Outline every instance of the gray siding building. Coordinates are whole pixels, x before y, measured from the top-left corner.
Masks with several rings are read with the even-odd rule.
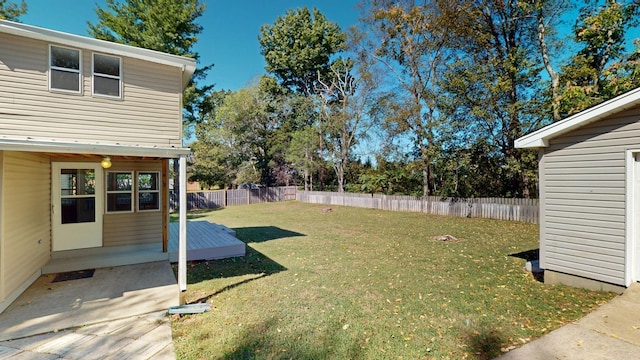
[[[546,127],[516,140],[516,148],[539,148],[540,224],[540,265],[545,271],[545,282],[558,283],[590,288],[619,291],[640,279],[640,92],[639,88]]]

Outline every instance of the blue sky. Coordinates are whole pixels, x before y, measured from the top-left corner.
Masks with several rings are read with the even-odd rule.
[[[272,24],[278,16],[284,14],[288,9],[306,6],[310,8],[317,7],[330,21],[337,22],[344,31],[356,23],[359,15],[356,5],[360,0],[344,0],[340,1],[330,0],[321,1],[283,0],[212,0],[204,2],[208,8],[198,22],[205,28],[195,49],[200,55],[201,64],[215,64],[208,77],[207,82],[214,83],[217,90],[224,89],[235,90],[245,86],[259,75],[264,73],[264,62],[257,39],[260,27],[264,24]],[[95,12],[96,4],[104,7],[104,0],[27,0],[28,12],[20,18],[21,22],[28,24],[80,35],[87,36],[87,21],[97,23]]]

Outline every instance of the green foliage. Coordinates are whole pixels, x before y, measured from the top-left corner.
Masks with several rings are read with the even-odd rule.
[[[192,179],[201,181],[210,186],[216,185],[222,187],[244,183],[263,183],[263,177],[267,171],[268,160],[267,137],[271,121],[268,98],[258,84],[251,87],[224,94],[219,105],[215,107],[215,111],[203,121],[196,125],[196,132],[197,142],[192,145],[196,162],[192,168]]]
[[[210,213],[207,218],[235,229],[239,238],[247,243],[247,256],[215,261],[192,262],[188,270],[188,291],[184,294],[187,302],[206,301],[214,309],[210,312],[171,319],[172,331],[177,359],[490,359],[574,321],[611,299],[615,294],[540,283],[523,269],[525,261],[516,254],[538,248],[538,225],[483,219],[450,217],[332,206],[333,212],[322,213],[325,206],[287,202],[230,207]],[[446,234],[456,236],[460,241],[438,241],[434,239]]]
[[[144,48],[182,56],[197,58],[197,54],[191,49],[198,40],[197,36],[203,28],[194,21],[204,13],[205,6],[197,0],[174,1],[170,0],[106,0],[106,9],[99,7],[95,8],[99,23],[95,24],[88,23],[89,34],[96,38]]]
[[[18,3],[11,2],[7,0],[0,0],[0,19],[1,19],[19,22],[19,17],[27,12],[27,6],[26,1],[22,0]]]
[[[448,94],[445,107],[448,116],[457,121],[459,143],[485,143],[497,151],[500,173],[495,174],[504,180],[501,187],[504,195],[530,197],[533,181],[526,175],[538,165],[523,161],[523,151],[515,148],[514,141],[538,125],[546,107],[538,98],[541,91],[539,75],[541,68],[537,56],[537,25],[533,7],[523,6],[518,2],[495,0],[480,4],[470,4],[452,15],[463,20],[448,22],[450,31],[454,33],[459,49],[456,53],[457,62],[451,63],[445,75],[442,85]],[[506,166],[518,162],[521,166]]]
[[[433,191],[433,159],[440,153],[442,140],[450,129],[440,109],[441,93],[438,78],[445,70],[450,59],[451,54],[448,47],[450,39],[441,13],[430,7],[432,3],[417,4],[413,1],[400,1],[377,0],[369,2],[366,8],[362,32],[369,35],[363,37],[360,43],[362,57],[371,57],[379,62],[380,68],[376,70],[390,74],[387,92],[379,101],[387,106],[384,128],[387,132],[392,146],[398,138],[409,139],[413,148],[422,173],[423,195],[430,195]]]
[[[378,166],[375,168],[369,167],[359,176],[358,181],[359,188],[356,192],[372,193],[370,194],[380,193],[390,195],[398,195],[402,194],[418,196],[422,195],[420,165],[406,158],[397,160],[392,162],[380,157],[377,160]]]
[[[216,109],[223,105],[225,97],[231,93],[225,90],[221,91],[212,92],[208,98],[209,105],[212,109],[204,120],[195,125],[195,133],[197,141],[193,142],[191,146],[193,153],[189,170],[190,176],[189,180],[193,181],[197,181],[209,187],[224,187],[225,185],[233,183],[234,179],[230,169],[231,163],[227,162],[225,149],[222,144],[226,135],[223,130],[218,130],[217,124],[214,116]]]
[[[575,24],[573,41],[578,48],[564,42],[557,21],[566,10],[576,6],[576,1],[540,0],[521,2],[498,0],[475,2],[365,0],[362,4],[361,27],[346,34],[317,9],[295,8],[260,29],[259,42],[269,76],[262,78],[257,86],[241,90],[221,109],[212,95],[191,86],[185,93],[185,121],[198,123],[194,177],[221,186],[246,181],[271,185],[298,184],[302,178],[306,189],[321,188],[394,194],[431,195],[458,197],[483,196],[533,197],[537,195],[537,153],[515,148],[514,140],[544,125],[640,86],[640,41],[630,52],[628,41],[638,24],[639,2],[631,0],[586,1]],[[130,41],[170,42],[170,38],[155,37],[140,24],[171,18],[150,7],[163,1],[131,0],[122,5],[112,0],[100,20],[126,32],[142,35]],[[384,143],[375,167],[354,162],[353,147],[366,142],[374,127],[379,133],[373,139]],[[171,13],[191,24],[205,7],[192,0],[184,6],[191,11]],[[189,48],[202,28],[186,26],[187,40],[182,46]],[[94,31],[108,37],[118,33],[109,26],[95,26]],[[128,14],[145,11],[143,20]],[[551,80],[541,75],[545,68]]]
[[[273,25],[266,24],[261,27],[259,39],[262,54],[266,63],[266,70],[276,76],[283,86],[310,96],[316,87],[318,78],[322,78],[330,72],[331,56],[343,50],[346,37],[338,25],[327,20],[323,14],[315,8],[310,12],[308,8],[304,7],[296,10],[290,10],[283,16],[279,16]]]
[[[325,81],[320,80],[319,96],[321,100],[319,129],[321,134],[322,157],[332,166],[338,182],[337,187],[338,192],[343,192],[346,179],[346,173],[351,157],[351,152],[360,140],[367,140],[367,132],[375,125],[376,117],[368,110],[375,106],[374,90],[377,84],[366,70],[362,63],[358,69],[354,69],[354,60],[338,58],[330,67],[330,73]]]
[[[345,126],[356,124],[351,113],[347,114],[348,103],[355,90],[352,74],[353,61],[340,58],[332,59],[345,48],[346,35],[337,24],[330,22],[319,10],[303,8],[290,10],[283,16],[279,16],[273,25],[262,25],[259,40],[267,71],[275,77],[284,91],[280,91],[280,118],[273,130],[270,139],[274,140],[270,163],[272,167],[271,176],[281,182],[290,183],[297,174],[303,174],[305,189],[313,188],[314,174],[322,187],[328,176],[326,169],[326,161],[333,163],[341,190],[344,180],[344,169],[349,150],[356,140],[353,131],[336,136],[338,129],[344,130]]]
[[[581,9],[580,14],[574,27],[574,39],[582,47],[562,69],[561,82],[563,86],[561,94],[561,110],[563,114],[570,115],[597,104],[630,90],[640,85],[637,51],[633,51],[629,54],[625,54],[627,32],[638,25],[639,5],[636,1],[620,2],[613,0],[606,0],[602,5],[597,2],[589,2]]]

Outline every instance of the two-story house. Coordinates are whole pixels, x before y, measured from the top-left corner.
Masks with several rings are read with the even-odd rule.
[[[43,273],[60,271],[52,263],[57,259],[78,259],[92,254],[96,266],[112,266],[167,259],[168,187],[168,159],[179,159],[181,182],[185,177],[185,158],[191,150],[182,147],[182,91],[195,71],[195,62],[191,59],[12,22],[0,20],[0,313]],[[186,241],[186,215],[181,213],[181,247]],[[185,274],[181,269],[180,282],[183,291]],[[180,186],[183,201],[186,186]],[[184,256],[179,267],[184,270]],[[81,260],[75,267],[84,268]]]

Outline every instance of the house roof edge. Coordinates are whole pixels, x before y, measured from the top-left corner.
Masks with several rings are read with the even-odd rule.
[[[184,89],[196,70],[196,61],[190,58],[132,46],[63,32],[6,20],[0,20],[0,33],[4,33],[49,42],[100,52],[143,60],[161,64],[180,68],[182,71],[182,85]]]
[[[563,134],[604,118],[612,114],[617,113],[640,104],[640,87],[639,87],[602,103],[589,108],[581,112],[559,121],[551,124],[543,128],[521,137],[515,140],[515,148],[535,148],[548,147],[550,140]]]

